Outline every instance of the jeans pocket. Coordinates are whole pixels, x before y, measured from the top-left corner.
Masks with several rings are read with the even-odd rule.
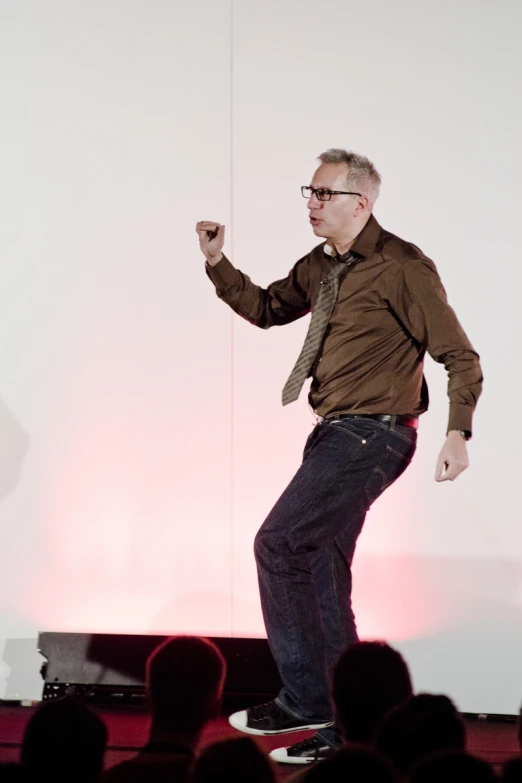
[[[387,444],[385,448],[385,453],[379,461],[365,485],[365,490],[368,501],[370,505],[390,486],[398,479],[410,464],[415,452],[416,444],[404,442],[404,446],[400,451],[393,447]]]
[[[353,420],[343,419],[341,420],[334,420],[327,423],[331,426],[354,439],[360,444],[365,445],[375,432],[367,432],[367,427],[358,427],[354,425]],[[358,428],[360,432],[356,431]]]

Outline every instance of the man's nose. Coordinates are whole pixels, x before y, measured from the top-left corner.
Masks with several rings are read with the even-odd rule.
[[[310,209],[316,209],[322,207],[322,202],[317,197],[315,193],[312,193],[312,194],[307,203],[307,207]]]

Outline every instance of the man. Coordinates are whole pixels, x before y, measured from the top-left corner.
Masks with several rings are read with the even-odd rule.
[[[188,636],[180,636],[167,639],[155,649],[147,661],[146,672],[146,691],[151,713],[151,725],[148,743],[136,756],[109,769],[100,779],[106,783],[183,783],[189,779],[202,732],[208,722],[219,714],[226,670],[224,658],[216,646],[207,639]]]
[[[20,780],[25,779],[32,781],[47,780],[56,783],[68,783],[72,781],[79,783],[97,783],[103,768],[104,755],[107,742],[107,729],[102,719],[85,704],[66,698],[46,701],[34,712],[25,729],[22,748]],[[0,777],[2,781],[8,777],[0,771]]]
[[[380,723],[374,736],[373,746],[392,761],[395,769],[405,776],[409,776],[411,769],[422,760],[437,753],[448,752],[465,752],[466,744],[466,729],[463,721],[451,699],[444,695],[428,693],[414,695],[410,700],[391,710]]]
[[[413,687],[408,666],[402,655],[398,651],[382,641],[366,641],[350,646],[341,654],[333,672],[332,696],[336,717],[345,742],[371,744],[378,726],[387,713],[406,702],[413,697]]]
[[[437,462],[436,481],[453,480],[468,466],[466,441],[471,437],[472,415],[481,390],[482,377],[478,357],[449,305],[434,264],[416,247],[381,228],[372,213],[382,180],[367,157],[336,149],[323,153],[310,186],[303,187],[314,235],[325,240],[299,261],[286,277],[263,290],[233,266],[223,253],[225,226],[203,220],[196,226],[209,277],[215,283],[217,295],[251,323],[263,328],[288,323],[312,311],[312,319],[302,352],[283,390],[283,405],[296,400],[307,375],[312,377],[309,401],[319,419],[305,446],[302,465],[260,529],[255,544],[262,607],[268,638],[284,687],[274,702],[231,715],[230,722],[237,728],[251,734],[276,734],[308,729],[319,730],[311,739],[271,753],[279,761],[302,764],[323,756],[342,743],[338,729],[333,725],[329,691],[331,672],[341,651],[358,640],[351,604],[351,561],[366,514],[373,501],[404,472],[415,453],[418,417],[428,408],[428,393],[422,370],[425,351],[445,366],[449,376],[450,409],[447,436]]]

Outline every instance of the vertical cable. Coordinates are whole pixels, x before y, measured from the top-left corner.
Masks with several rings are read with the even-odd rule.
[[[230,398],[231,402],[230,411],[231,434],[230,459],[230,518],[231,522],[230,533],[230,636],[234,635],[233,628],[234,606],[234,536],[235,524],[234,501],[234,437],[235,433],[234,424],[234,397],[235,383],[234,360],[234,312],[230,313],[230,342],[231,348],[230,371],[231,375]],[[233,218],[234,212],[234,95],[233,71],[234,55],[234,0],[230,0],[230,118],[230,204],[229,211],[230,223],[228,232],[230,244],[231,259],[234,264],[234,222]]]

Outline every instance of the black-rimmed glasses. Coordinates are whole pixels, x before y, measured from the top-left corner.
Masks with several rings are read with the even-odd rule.
[[[329,201],[332,195],[341,194],[362,196],[362,194],[357,192],[337,191],[324,188],[313,188],[310,186],[301,186],[301,192],[303,197],[308,200],[315,194],[315,195],[319,201]]]

